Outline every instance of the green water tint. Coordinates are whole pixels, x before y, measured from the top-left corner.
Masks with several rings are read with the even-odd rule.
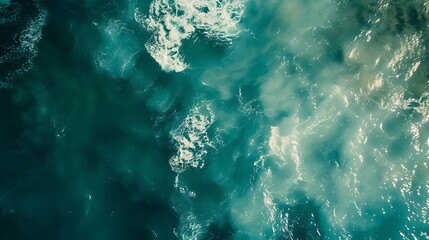
[[[8,0],[1,0],[0,3],[0,5],[8,6],[10,3],[10,1]]]
[[[6,11],[17,19],[1,21],[1,33],[20,33],[44,10],[48,13],[39,40],[29,41],[38,49],[34,57],[22,51],[9,35],[1,34],[0,81],[7,84],[8,89],[0,89],[0,239],[423,239],[428,238],[429,182],[428,168],[429,140],[429,108],[427,30],[428,5],[423,1],[298,1],[254,1],[244,2],[245,11],[236,27],[241,33],[226,40],[206,33],[217,25],[206,26],[191,16],[186,17],[196,30],[188,37],[181,37],[179,53],[187,67],[182,72],[164,71],[145,44],[158,33],[138,21],[148,17],[150,5],[164,1],[143,2],[131,1],[53,1],[26,3],[12,1],[22,12]],[[23,64],[31,56],[31,67]],[[5,57],[10,48],[19,49]]]

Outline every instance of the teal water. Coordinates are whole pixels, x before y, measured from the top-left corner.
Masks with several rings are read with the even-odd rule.
[[[429,239],[429,32],[428,28],[429,2],[422,0],[364,0],[354,1],[332,0],[307,1],[297,0],[193,0],[108,0],[24,1],[0,1],[0,239],[367,239]]]

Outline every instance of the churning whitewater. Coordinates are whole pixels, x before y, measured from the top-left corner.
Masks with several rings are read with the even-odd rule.
[[[198,30],[202,31],[207,38],[213,38],[220,42],[229,41],[240,32],[238,25],[244,10],[244,5],[243,0],[227,0],[223,1],[213,0],[208,1],[200,0],[195,1],[179,0],[175,1],[163,0],[152,1],[149,9],[149,13],[147,17],[136,8],[135,15],[135,20],[153,34],[145,46],[147,50],[155,60],[159,63],[163,70],[181,72],[189,66],[184,62],[184,56],[180,53],[183,41],[190,38],[193,33]]]
[[[0,226],[0,239],[333,239],[429,239],[429,2],[425,0],[365,0],[353,1],[331,0],[308,1],[296,0],[151,0],[32,1],[0,0]]]

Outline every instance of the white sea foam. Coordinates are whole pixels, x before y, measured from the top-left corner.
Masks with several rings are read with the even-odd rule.
[[[46,22],[47,15],[47,11],[39,7],[39,15],[30,21],[26,28],[21,32],[19,40],[20,44],[20,48],[24,51],[32,53],[32,55],[37,55],[37,43],[41,40],[42,36],[42,29]]]
[[[207,148],[214,147],[207,132],[214,121],[215,117],[213,112],[210,107],[210,103],[206,102],[202,102],[202,103],[194,105],[187,116],[183,121],[179,127],[171,132],[172,137],[175,143],[175,147],[177,148],[177,153],[169,161],[172,170],[179,173],[190,167],[201,168],[204,166],[204,158],[207,153]]]
[[[135,19],[150,32],[152,32],[152,36],[145,45],[147,50],[155,60],[159,63],[163,70],[181,72],[189,66],[185,63],[181,49],[183,41],[188,38],[197,30],[201,30],[209,38],[224,42],[230,40],[240,32],[239,22],[244,12],[244,0],[227,0],[223,1],[215,0],[155,0],[150,4],[149,14],[145,15],[136,8],[135,15]]]
[[[48,14],[46,10],[41,7],[42,6],[37,5],[39,13],[35,18],[31,19],[23,30],[18,35],[18,46],[14,47],[11,47],[9,51],[0,57],[0,63],[3,63],[14,60],[24,58],[25,62],[17,69],[13,71],[8,73],[5,78],[5,82],[9,82],[18,76],[26,72],[33,67],[33,59],[37,56],[38,52],[38,47],[37,45],[42,38],[42,31],[44,26],[45,26]]]
[[[182,221],[181,227],[178,232],[175,228],[174,232],[177,238],[185,240],[188,239],[201,239],[201,238],[204,233],[204,226],[201,226],[203,225],[199,223],[199,221],[196,217],[192,212],[188,212],[186,216],[182,216],[181,219],[181,223]]]

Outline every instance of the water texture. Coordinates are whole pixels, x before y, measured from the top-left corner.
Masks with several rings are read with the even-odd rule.
[[[324,0],[314,1],[292,0],[67,0],[63,1],[43,0],[24,1],[0,0],[0,239],[269,239],[429,239],[429,2],[425,0]]]

